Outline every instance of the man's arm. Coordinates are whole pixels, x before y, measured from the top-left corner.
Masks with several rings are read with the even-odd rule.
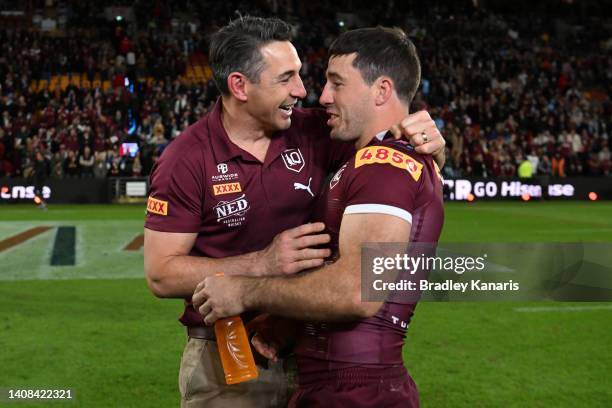
[[[242,255],[223,258],[213,258],[189,256],[197,238],[197,233],[177,233],[161,232],[145,228],[144,241],[144,261],[145,273],[149,287],[154,294],[159,297],[181,298],[190,297],[200,281],[219,272],[230,275],[243,275],[260,276],[296,273],[301,270],[321,266],[325,257],[329,256],[329,249],[312,249],[308,247],[329,243],[329,234],[317,234],[325,228],[321,222],[303,225],[286,231],[276,236],[271,244],[263,250]]]
[[[405,220],[388,214],[352,214],[344,216],[341,225],[339,243],[340,257],[336,263],[318,269],[314,271],[297,276],[274,278],[256,278],[228,276],[218,277],[209,277],[199,284],[193,297],[194,305],[205,318],[205,323],[210,324],[220,318],[238,314],[248,309],[252,309],[302,320],[318,320],[325,321],[361,319],[374,315],[383,302],[361,302],[361,244],[365,242],[408,242],[411,225]]]

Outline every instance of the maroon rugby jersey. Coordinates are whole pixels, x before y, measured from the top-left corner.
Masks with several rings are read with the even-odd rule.
[[[219,258],[243,254],[265,248],[279,232],[308,222],[311,218],[315,202],[321,191],[325,176],[336,169],[351,156],[355,149],[347,143],[331,142],[326,122],[328,117],[323,109],[293,109],[291,128],[277,133],[271,142],[263,163],[231,142],[221,122],[222,105],[220,99],[212,111],[186,130],[167,147],[152,170],[145,228],[166,232],[199,233],[190,255]],[[187,326],[202,325],[202,320],[187,298],[185,312],[180,320]]]
[[[438,170],[431,157],[418,154],[404,141],[396,141],[391,138],[380,141],[379,135],[367,146],[357,152],[335,175],[330,182],[315,215],[316,221],[323,221],[332,237],[332,249],[337,255],[339,230],[343,214],[366,213],[382,213],[396,216],[411,223],[410,241],[434,243],[438,241],[443,222],[442,181]],[[387,300],[375,316],[356,322],[334,323],[323,323],[311,322],[305,323],[296,350],[300,374],[353,367],[384,367],[403,364],[401,352],[407,326],[415,308],[415,303],[393,303]]]

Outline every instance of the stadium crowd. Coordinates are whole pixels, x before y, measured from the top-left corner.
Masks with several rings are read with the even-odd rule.
[[[72,9],[74,23],[60,36],[49,36],[34,30],[0,29],[0,177],[106,177],[147,175],[166,145],[211,108],[218,95],[212,82],[185,80],[184,72],[195,56],[206,57],[206,35],[232,17],[233,8],[225,2],[218,11],[187,10],[201,16],[198,26],[192,22],[168,24],[177,10],[167,9],[137,16],[141,29],[118,27],[101,28],[87,19],[95,11],[83,6]],[[446,174],[450,176],[515,176],[521,163],[528,162],[536,175],[610,175],[612,171],[610,130],[612,114],[612,44],[601,20],[595,19],[583,30],[569,23],[560,28],[544,18],[521,18],[478,11],[462,14],[434,11],[420,19],[401,17],[380,6],[364,14],[362,25],[371,25],[371,21],[403,27],[415,41],[423,63],[423,80],[413,108],[430,110],[448,143]],[[325,49],[344,26],[332,13],[322,13],[314,7],[297,11],[291,20],[299,29],[295,42],[303,58],[303,80],[308,93],[303,106],[317,106],[324,81]],[[98,86],[67,85],[64,89],[35,89],[31,83],[70,73],[82,73],[93,85],[98,78]],[[135,143],[140,147],[135,156],[126,153],[124,143]],[[251,5],[243,5],[250,14],[262,14]],[[106,81],[113,85],[104,90],[100,83]]]

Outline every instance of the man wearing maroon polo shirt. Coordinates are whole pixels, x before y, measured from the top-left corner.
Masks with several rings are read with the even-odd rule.
[[[403,363],[401,351],[406,327],[415,309],[414,297],[410,300],[393,295],[384,302],[364,302],[361,298],[361,245],[365,242],[418,242],[437,243],[443,223],[442,180],[432,157],[420,155],[406,142],[387,137],[389,127],[406,115],[420,80],[420,64],[414,45],[400,29],[378,28],[351,30],[341,35],[331,46],[326,85],[320,100],[330,115],[331,137],[338,140],[353,141],[358,151],[338,171],[328,184],[315,219],[322,220],[331,236],[332,263],[299,276],[259,278],[235,276],[206,278],[199,284],[193,297],[194,304],[209,325],[219,318],[254,309],[309,322],[302,325],[295,351],[297,356],[299,388],[292,398],[291,407],[418,407],[418,392]],[[270,357],[274,357],[275,347],[269,345],[258,348]]]
[[[212,112],[189,128],[167,148],[152,172],[145,233],[145,270],[149,286],[157,296],[187,298],[184,315],[179,319],[188,329],[189,339],[182,358],[179,382],[183,407],[285,406],[289,387],[280,362],[261,369],[258,380],[229,386],[225,385],[212,330],[203,326],[201,317],[193,308],[189,301],[198,282],[219,272],[255,276],[287,274],[322,265],[330,250],[312,248],[330,241],[321,223],[305,224],[311,218],[315,200],[322,190],[324,177],[350,157],[354,146],[329,140],[326,111],[295,108],[296,101],[306,95],[299,75],[300,61],[290,41],[291,27],[277,19],[240,18],[222,29],[212,38],[210,56],[215,81],[222,95]],[[443,146],[443,141],[429,116],[409,116],[401,125],[402,131],[423,143],[423,131],[431,140],[421,148],[430,149]]]

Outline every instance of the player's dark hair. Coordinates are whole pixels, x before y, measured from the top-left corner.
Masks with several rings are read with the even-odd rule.
[[[365,82],[370,85],[381,76],[387,76],[393,80],[398,95],[403,102],[409,105],[414,97],[420,83],[421,73],[420,61],[415,47],[404,31],[398,28],[379,27],[355,29],[341,34],[331,45],[329,51],[329,57],[339,56],[351,54],[357,54],[352,66],[359,70]]]
[[[274,41],[292,41],[292,27],[287,23],[277,18],[267,18],[244,16],[230,22],[227,26],[222,28],[211,37],[209,56],[214,81],[222,95],[229,95],[229,89],[226,83],[230,72],[239,72],[243,74],[252,82],[257,83],[265,65],[260,49],[267,44]]]

